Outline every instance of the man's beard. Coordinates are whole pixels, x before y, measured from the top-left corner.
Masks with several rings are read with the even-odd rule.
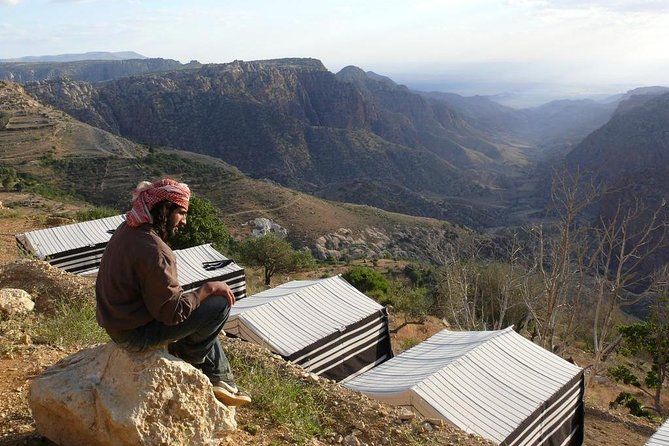
[[[166,232],[166,236],[164,241],[169,244],[170,244],[170,242],[174,240],[178,233],[179,229],[179,228],[175,226],[176,227],[167,228]]]

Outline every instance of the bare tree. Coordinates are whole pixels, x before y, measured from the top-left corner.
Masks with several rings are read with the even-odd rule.
[[[600,190],[591,182],[585,183],[578,171],[574,173],[564,172],[554,174],[551,192],[551,217],[556,220],[548,234],[544,225],[536,225],[529,230],[534,238],[531,269],[541,277],[542,288],[538,294],[527,293],[525,301],[536,328],[536,336],[540,345],[552,351],[556,351],[556,340],[559,328],[563,327],[562,333],[572,332],[576,314],[582,299],[586,277],[584,272],[585,257],[588,252],[586,230],[580,223],[583,212],[590,206],[600,194]]]
[[[651,210],[638,199],[628,206],[619,201],[613,214],[606,219],[600,218],[599,223],[592,231],[595,249],[590,262],[590,266],[596,285],[594,297],[593,346],[595,355],[592,367],[591,379],[607,356],[618,344],[622,338],[614,332],[615,314],[621,305],[629,305],[637,302],[639,297],[627,290],[649,278],[648,274],[644,274],[640,269],[644,260],[665,245],[667,224],[662,217],[665,204],[664,200],[655,210]]]
[[[510,237],[511,241],[504,256],[505,262],[483,260],[476,252],[469,259],[461,260],[453,258],[439,270],[437,289],[435,295],[436,308],[459,329],[482,330],[492,329],[499,330],[510,324],[509,320],[525,319],[524,301],[520,296],[528,286],[528,272],[521,260],[521,246],[515,233]],[[523,318],[517,315],[519,307],[523,311]]]

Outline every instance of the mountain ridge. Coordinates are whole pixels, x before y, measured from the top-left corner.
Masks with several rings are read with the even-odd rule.
[[[503,172],[510,169],[499,149],[473,129],[445,104],[432,103],[402,87],[366,77],[362,85],[342,81],[315,59],[289,59],[206,65],[198,68],[123,78],[98,84],[60,80],[31,83],[25,87],[34,96],[90,124],[137,141],[217,156],[255,178],[269,178],[290,187],[317,194],[327,190],[331,185],[364,180],[406,188],[432,202],[434,195],[442,197],[486,194],[487,185],[478,183],[476,167],[491,166]],[[477,219],[468,217],[460,222],[476,225]],[[443,211],[418,214],[443,217]],[[458,221],[457,209],[449,218]],[[389,212],[400,208],[388,207]]]
[[[6,80],[24,84],[29,82],[58,79],[68,79],[92,82],[101,82],[130,76],[164,71],[184,69],[200,66],[199,62],[193,61],[188,64],[182,64],[176,60],[156,58],[145,58],[141,59],[109,60],[87,60],[67,62],[10,62],[0,63],[0,80]]]
[[[479,236],[470,231],[444,221],[392,213],[366,206],[328,201],[283,187],[267,181],[251,179],[223,161],[205,155],[137,144],[102,130],[77,121],[60,111],[45,106],[26,94],[20,85],[0,81],[0,112],[10,115],[8,128],[0,131],[0,167],[12,168],[27,178],[38,179],[49,192],[70,191],[87,202],[125,210],[129,203],[129,193],[139,181],[169,175],[187,182],[194,192],[211,200],[221,210],[221,217],[233,234],[242,236],[251,230],[245,224],[257,217],[269,218],[289,230],[289,240],[298,246],[307,246],[321,258],[346,258],[391,256],[437,262],[449,245]]]
[[[79,61],[102,60],[115,60],[138,59],[146,59],[147,57],[133,51],[108,52],[100,51],[94,51],[96,52],[76,53],[52,55],[31,56],[17,57],[19,58],[0,59],[0,63],[11,62],[70,62]]]

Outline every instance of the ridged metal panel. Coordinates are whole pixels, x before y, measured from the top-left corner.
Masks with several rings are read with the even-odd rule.
[[[109,231],[116,229],[125,219],[125,215],[118,215],[101,219],[56,227],[37,230],[18,235],[17,237],[23,237],[30,244],[25,248],[32,249],[32,254],[41,259],[70,251],[108,242],[112,235]]]
[[[498,331],[476,332],[455,332],[444,330],[409,350],[345,383],[348,388],[396,405],[413,405],[427,416],[440,416],[459,428],[482,436],[498,443],[503,441],[549,399],[582,372],[580,368],[545,350],[515,332],[510,328]],[[564,403],[565,411],[573,412],[579,389],[574,389]]]
[[[288,356],[326,337],[383,309],[383,307],[356,289],[339,276],[330,278],[308,281],[294,281],[249,297],[232,307],[229,319],[224,329],[234,335],[244,337],[242,331],[253,332],[253,338],[283,356]]]
[[[649,440],[646,444],[646,446],[669,446],[669,420],[667,420]]]
[[[233,262],[221,268],[211,269],[204,268],[204,264],[211,262],[219,262],[228,260],[229,259],[216,250],[210,244],[206,244],[190,248],[174,251],[177,262],[177,274],[180,285],[186,290],[193,288],[203,281],[219,280],[223,277],[231,277],[225,281],[234,280],[245,276],[244,269]],[[234,284],[229,284],[237,298],[244,297],[246,287],[245,280]]]

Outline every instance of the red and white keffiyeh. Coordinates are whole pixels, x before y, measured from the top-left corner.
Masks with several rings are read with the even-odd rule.
[[[168,178],[166,178],[152,183],[145,181],[141,182],[133,192],[132,204],[132,208],[126,215],[127,224],[132,227],[136,227],[146,223],[154,223],[150,211],[154,205],[162,201],[167,200],[187,210],[188,210],[189,200],[191,192],[187,185]]]

